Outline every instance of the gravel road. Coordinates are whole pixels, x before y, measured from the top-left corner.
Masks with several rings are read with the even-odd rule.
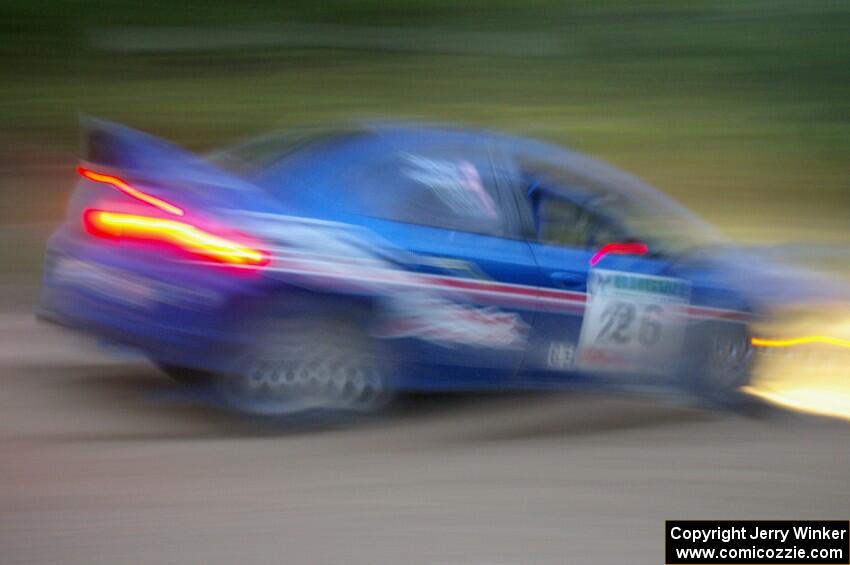
[[[99,349],[86,340],[36,322],[22,309],[0,319],[0,563],[365,563],[493,564],[524,563],[663,563],[663,520],[670,518],[849,518],[850,434],[844,422],[782,415],[754,419],[655,402],[570,394],[410,399],[382,417],[350,426],[303,424],[273,427],[238,418],[189,398],[146,363]]]

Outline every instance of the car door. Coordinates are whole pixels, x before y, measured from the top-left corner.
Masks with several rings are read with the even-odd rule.
[[[509,187],[497,177],[492,161],[497,158],[485,141],[478,137],[475,144],[448,138],[387,153],[367,176],[369,186],[393,187],[389,193],[371,196],[368,226],[386,240],[409,252],[406,268],[417,276],[418,286],[397,295],[401,319],[390,325],[389,337],[405,348],[405,357],[424,367],[421,378],[410,386],[446,388],[497,387],[513,382],[522,360],[534,320],[539,271],[528,244],[519,229],[516,206]],[[403,332],[393,333],[392,327],[404,328]]]
[[[653,277],[665,267],[663,262],[645,256],[647,245],[635,240],[614,221],[600,212],[566,187],[543,183],[535,183],[521,191],[533,227],[530,248],[540,271],[539,311],[535,319],[523,368],[522,378],[537,383],[562,381],[566,376],[579,377],[580,369],[590,364],[581,359],[583,332],[587,335],[588,283],[595,276],[622,273]],[[638,312],[633,305],[627,304],[622,311],[611,311],[605,321],[610,324],[608,332],[621,332],[613,337],[617,339],[632,339],[631,332],[637,323],[652,323],[636,319],[646,313]],[[594,340],[601,331],[593,321]]]

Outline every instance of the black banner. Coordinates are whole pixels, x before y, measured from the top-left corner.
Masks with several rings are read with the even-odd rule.
[[[850,521],[773,521],[769,520],[709,521],[666,520],[665,535],[665,564],[671,565],[733,564],[738,565],[808,564],[813,565],[850,564]]]

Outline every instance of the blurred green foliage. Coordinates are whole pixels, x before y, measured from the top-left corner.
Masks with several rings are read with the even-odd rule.
[[[76,145],[76,111],[100,114],[201,149],[272,129],[298,124],[371,117],[407,117],[481,125],[540,136],[596,154],[642,176],[722,224],[735,225],[756,214],[775,219],[793,213],[798,220],[850,222],[850,1],[731,0],[718,2],[641,0],[422,1],[200,1],[170,2],[7,0],[0,10],[0,164],[12,169],[23,162],[66,159]],[[441,47],[440,38],[468,34],[474,50]],[[356,40],[334,44],[332,25],[341,25],[340,33],[366,36],[361,46]],[[302,26],[297,43],[275,41],[294,25]],[[388,29],[392,40],[376,47],[369,36],[381,36]],[[310,25],[318,25],[315,42],[310,40]],[[528,52],[539,39],[540,53]],[[791,224],[776,224],[778,235]]]

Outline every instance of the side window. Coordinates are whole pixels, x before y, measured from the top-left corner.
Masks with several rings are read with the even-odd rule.
[[[533,204],[538,240],[549,244],[579,248],[589,248],[622,239],[623,235],[620,229],[609,220],[585,208],[566,199],[548,196],[544,193],[539,193],[534,196]]]
[[[587,242],[587,223],[589,219],[588,215],[584,209],[570,202],[559,199],[542,197],[537,201],[536,210],[536,218],[538,240],[547,243],[575,247],[584,247]]]
[[[498,190],[488,155],[472,153],[467,149],[455,151],[442,147],[437,151],[400,151],[390,158],[374,164],[360,174],[354,184],[361,213],[391,220],[488,235],[505,235],[505,220]]]

